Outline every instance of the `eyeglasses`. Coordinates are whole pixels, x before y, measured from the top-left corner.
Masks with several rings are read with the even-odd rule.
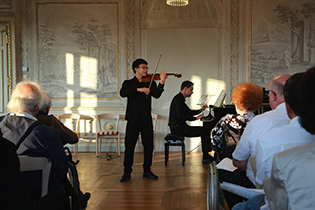
[[[147,69],[145,70],[149,70],[149,67],[145,67],[141,66],[143,67],[139,67],[137,68],[142,68],[143,70]]]

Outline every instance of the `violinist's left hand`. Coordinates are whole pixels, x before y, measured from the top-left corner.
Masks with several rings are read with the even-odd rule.
[[[160,83],[163,85],[164,84],[166,79],[168,76],[167,76],[165,71],[162,71],[160,74],[160,80],[161,78]]]

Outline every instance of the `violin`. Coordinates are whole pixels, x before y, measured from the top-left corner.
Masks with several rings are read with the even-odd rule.
[[[153,76],[154,76],[153,80],[160,80],[161,78],[160,79],[160,74],[150,74],[144,77],[142,77],[142,82],[149,82],[151,81]],[[165,74],[168,75],[173,75],[178,78],[181,78],[182,76],[181,74],[169,73]]]

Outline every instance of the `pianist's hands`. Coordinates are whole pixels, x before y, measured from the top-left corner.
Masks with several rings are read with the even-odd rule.
[[[201,114],[197,116],[196,119],[197,120],[202,119],[200,118],[204,118],[204,115]]]
[[[208,109],[208,105],[206,104],[204,104],[200,110],[200,112],[204,111],[207,107]]]

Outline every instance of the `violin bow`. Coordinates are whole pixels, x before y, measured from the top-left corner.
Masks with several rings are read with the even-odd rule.
[[[155,76],[160,60],[162,55],[160,54],[156,67],[151,79],[149,86],[149,90],[151,86],[154,79],[154,74]]]

